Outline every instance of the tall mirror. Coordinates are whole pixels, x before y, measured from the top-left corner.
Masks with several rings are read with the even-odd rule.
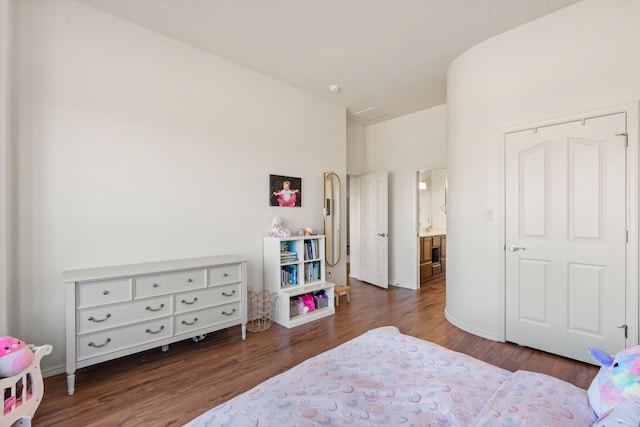
[[[341,239],[340,238],[341,233],[340,226],[340,215],[341,185],[339,177],[333,172],[324,172],[324,207],[323,211],[324,215],[325,253],[325,261],[327,265],[334,266],[339,262],[340,256]]]

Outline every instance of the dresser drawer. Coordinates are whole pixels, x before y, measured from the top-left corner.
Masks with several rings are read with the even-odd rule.
[[[180,314],[175,316],[175,334],[179,335],[227,322],[240,320],[240,303],[233,303],[225,305],[213,307],[206,309]]]
[[[78,311],[77,326],[78,333],[83,333],[101,330],[161,317],[172,315],[171,296],[163,296],[144,300],[100,307],[94,307],[81,310]]]
[[[232,264],[230,265],[226,265],[209,268],[209,286],[213,286],[232,283],[241,281],[241,264]]]
[[[205,270],[192,270],[180,272],[158,275],[142,276],[134,279],[135,299],[150,297],[201,288],[205,287],[204,283],[205,277]]]
[[[132,294],[131,279],[126,278],[124,279],[110,280],[104,281],[80,283],[77,288],[77,307],[87,307],[122,302],[131,300]]]
[[[239,283],[233,283],[233,284],[218,286],[211,288],[179,294],[175,296],[175,313],[179,313],[227,303],[239,301],[241,292]]]
[[[167,318],[158,319],[137,324],[78,336],[77,361],[106,354],[143,344],[164,339],[173,336],[172,317],[165,317]]]

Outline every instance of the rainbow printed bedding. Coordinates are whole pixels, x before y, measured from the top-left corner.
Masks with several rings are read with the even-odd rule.
[[[542,374],[524,371],[510,372],[468,356],[402,333],[396,327],[388,326],[375,329],[324,353],[312,358],[234,398],[210,410],[188,423],[187,427],[206,426],[372,426],[395,425],[420,426],[590,426],[597,419],[589,404],[586,391],[553,377]]]

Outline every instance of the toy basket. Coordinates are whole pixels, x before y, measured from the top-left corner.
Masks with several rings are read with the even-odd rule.
[[[302,313],[302,309],[303,305],[301,299],[296,297],[297,298],[290,298],[289,314],[290,318],[296,317],[297,316]]]
[[[319,291],[313,294],[315,306],[316,309],[328,307],[328,297],[324,291]]]
[[[247,330],[251,332],[259,332],[264,331],[270,328],[272,324],[276,306],[277,294],[266,291],[256,292],[252,291],[248,291],[248,315]]]

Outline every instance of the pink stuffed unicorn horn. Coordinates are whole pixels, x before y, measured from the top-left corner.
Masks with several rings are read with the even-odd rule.
[[[604,351],[593,347],[589,348],[589,355],[602,366],[592,382],[588,390],[589,403],[599,417],[606,413],[625,401],[640,399],[640,345],[619,351],[615,356],[611,356]]]

